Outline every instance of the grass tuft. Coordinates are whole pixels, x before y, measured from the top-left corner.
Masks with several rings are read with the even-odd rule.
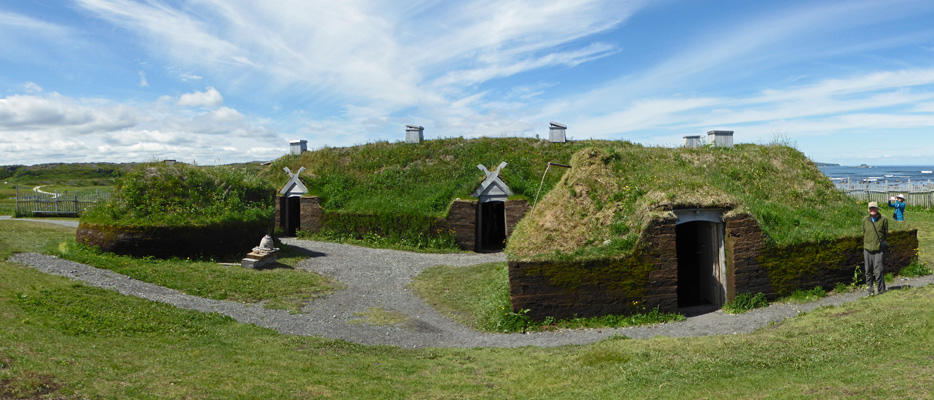
[[[803,304],[815,301],[827,296],[829,294],[823,288],[819,286],[809,290],[797,290],[787,296],[781,298],[777,301],[783,302]]]
[[[728,313],[737,314],[745,312],[756,308],[767,307],[768,305],[768,301],[764,293],[760,292],[754,294],[750,293],[743,293],[736,295],[734,299],[728,302],[723,306],[723,310]]]

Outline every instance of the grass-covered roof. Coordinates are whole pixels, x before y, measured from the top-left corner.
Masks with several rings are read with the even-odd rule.
[[[504,161],[509,164],[499,174],[518,198],[533,199],[539,187],[547,162],[566,163],[576,151],[591,146],[590,142],[554,144],[532,138],[482,138],[474,139],[451,138],[426,141],[418,144],[380,142],[345,148],[326,148],[283,157],[272,163],[267,173],[280,188],[288,179],[282,168],[287,166],[295,173],[301,166],[306,168],[301,177],[310,194],[320,196],[324,209],[373,214],[395,214],[440,216],[445,214],[452,200],[456,198],[468,199],[485,176],[476,166],[482,164],[491,170]],[[561,173],[550,173],[545,181],[543,193],[556,183]]]
[[[273,200],[274,190],[265,179],[247,169],[228,166],[212,167],[202,167],[179,163],[171,165],[161,163],[139,164],[116,180],[114,193],[109,200],[97,203],[82,214],[81,221],[89,223],[128,226],[195,226],[271,220],[274,214]]]
[[[815,165],[800,152],[787,146],[742,144],[731,148],[702,147],[698,148],[669,148],[645,147],[624,142],[605,142],[595,144],[576,153],[570,161],[572,168],[540,202],[532,214],[519,223],[510,240],[507,250],[513,259],[582,259],[625,256],[635,249],[643,230],[653,218],[674,218],[670,210],[688,208],[723,208],[729,213],[749,213],[759,221],[768,246],[780,246],[859,235],[859,220],[865,213],[865,206],[837,190]]]

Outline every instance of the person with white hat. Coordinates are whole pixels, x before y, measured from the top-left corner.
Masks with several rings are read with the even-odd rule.
[[[890,208],[894,208],[894,212],[893,219],[897,221],[904,221],[904,215],[906,203],[904,194],[898,194],[896,197],[890,197],[888,204]],[[895,201],[895,203],[892,202]]]
[[[886,291],[884,276],[884,255],[888,246],[886,241],[888,230],[888,219],[878,212],[878,202],[869,202],[868,207],[869,214],[862,219],[862,225],[864,236],[863,246],[864,250],[864,274],[870,295],[879,294]]]

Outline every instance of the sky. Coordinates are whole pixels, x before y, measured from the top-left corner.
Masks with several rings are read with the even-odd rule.
[[[309,149],[403,141],[407,124],[423,126],[425,139],[460,137],[548,137],[549,121],[565,123],[569,140],[625,140],[649,146],[680,146],[685,135],[705,135],[708,130],[733,130],[735,143],[783,143],[796,147],[813,160],[848,165],[934,165],[934,3],[930,1],[791,1],[463,0],[459,1],[277,0],[0,0],[0,165],[64,162],[143,162],[170,159],[207,165],[272,160],[289,152],[289,140],[307,140]]]

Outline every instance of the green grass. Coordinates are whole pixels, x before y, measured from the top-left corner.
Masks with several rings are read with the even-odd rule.
[[[50,254],[54,253],[61,243],[74,240],[77,228],[34,222],[10,220],[12,221],[0,221],[0,260],[5,260],[15,252],[32,252]]]
[[[110,225],[147,226],[185,226],[221,224],[235,222],[271,221],[274,214],[274,190],[268,182],[246,169],[223,166],[217,167],[201,167],[182,164],[169,165],[158,163],[141,165],[123,174],[116,182],[113,195],[108,201],[97,203],[82,214],[82,222]]]
[[[56,253],[63,258],[109,270],[146,282],[178,290],[188,294],[218,300],[228,300],[247,303],[261,303],[268,308],[286,309],[298,313],[304,305],[338,287],[339,283],[330,282],[319,274],[293,268],[297,262],[305,258],[299,251],[282,246],[283,255],[274,266],[259,270],[247,269],[237,265],[224,265],[208,260],[137,258],[106,253],[76,243],[72,240],[60,243]]]
[[[49,387],[55,397],[84,398],[500,398],[504,399],[627,398],[923,398],[933,396],[929,344],[934,337],[934,288],[905,290],[837,307],[819,309],[753,334],[694,338],[612,339],[590,345],[549,348],[489,349],[408,349],[350,344],[342,341],[284,335],[219,316],[188,311],[74,283],[0,261],[0,392],[28,395]]]
[[[486,398],[518,399],[689,398],[931,398],[934,366],[929,344],[934,338],[934,287],[900,290],[836,307],[823,307],[751,334],[634,340],[618,337],[589,345],[546,348],[405,349],[387,346],[364,346],[337,340],[283,335],[217,315],[194,312],[86,286],[7,262],[0,262],[0,398],[160,398],[320,398],[343,399],[374,398]],[[51,252],[74,235],[74,228],[18,221],[4,221],[0,222],[0,261],[15,251]],[[502,263],[480,267],[490,275],[502,274]],[[451,286],[483,287],[482,279],[477,283],[447,280]],[[373,321],[383,321],[381,312],[373,312]]]
[[[895,224],[901,224],[918,229],[919,251],[918,257],[920,261],[928,265],[934,265],[934,209],[927,209],[919,207],[907,207],[905,215],[905,222]]]
[[[683,320],[685,316],[669,313],[661,313],[656,309],[629,316],[610,315],[597,317],[564,319],[558,320],[550,318],[543,321],[534,321],[525,315],[525,310],[514,311],[511,303],[508,282],[508,271],[506,263],[490,263],[465,267],[435,266],[426,269],[414,279],[410,286],[416,294],[441,313],[456,321],[481,331],[494,332],[516,332],[543,331],[560,329],[606,328],[632,326]]]
[[[723,311],[728,313],[739,314],[756,308],[767,307],[768,305],[768,301],[766,297],[763,293],[759,292],[754,294],[750,293],[742,293],[735,296],[734,300],[727,302],[723,307]]]
[[[456,321],[478,330],[489,331],[496,331],[504,314],[512,310],[509,296],[507,264],[501,262],[464,267],[436,266],[427,268],[415,278],[409,286],[416,294],[444,315]]]
[[[260,270],[245,269],[239,266],[228,266],[209,261],[172,259],[168,260],[149,258],[142,259],[100,252],[74,243],[75,228],[25,221],[0,221],[0,260],[5,259],[14,252],[35,252],[52,254],[75,261],[114,271],[142,281],[153,283],[205,298],[253,303],[260,303],[269,308],[286,309],[296,313],[307,303],[339,287],[339,283],[329,281],[318,274],[294,268],[297,262],[308,257],[303,251],[280,245],[283,250],[277,264],[272,268]]]
[[[491,171],[503,161],[508,163],[500,175],[518,198],[534,199],[548,161],[566,163],[574,152],[588,146],[590,142],[552,144],[534,139],[518,138],[483,138],[475,139],[450,138],[427,141],[417,144],[379,142],[344,148],[325,148],[304,153],[300,156],[285,156],[272,163],[267,172],[269,179],[281,186],[288,178],[282,167],[289,167],[294,173],[300,167],[305,167],[302,178],[311,195],[320,196],[323,209],[372,214],[389,214],[443,216],[454,198],[468,199],[485,176],[476,166],[481,163]],[[550,172],[545,181],[544,194],[557,182],[564,170]]]
[[[779,302],[794,303],[802,304],[815,301],[827,296],[829,294],[824,289],[819,286],[809,290],[797,290],[787,296],[778,299]]]
[[[38,185],[92,186],[112,186],[115,179],[133,167],[135,164],[91,163],[52,163],[27,166],[18,165],[8,166],[0,166],[0,184],[17,184],[32,187]]]

